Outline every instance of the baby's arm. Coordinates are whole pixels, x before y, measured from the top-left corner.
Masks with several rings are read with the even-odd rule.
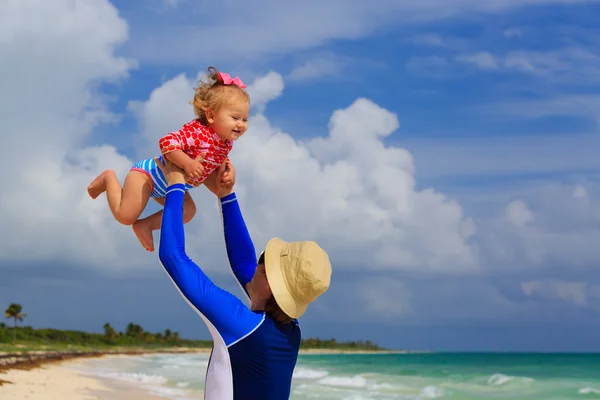
[[[159,142],[160,149],[163,156],[183,170],[187,176],[195,178],[200,178],[204,171],[202,164],[203,157],[194,159],[184,152],[194,146],[197,146],[198,139],[193,137],[189,138],[190,134],[189,131],[185,132],[185,126],[184,129],[170,133],[161,138]],[[193,145],[190,141],[194,141]]]
[[[176,150],[164,154],[167,159],[176,165],[183,170],[188,170],[187,166],[194,161],[193,159],[181,150]]]
[[[161,153],[170,161],[180,168],[185,170],[187,165],[193,161],[183,150],[188,148],[187,139],[180,129],[179,131],[172,132],[166,135],[159,140],[159,145]]]

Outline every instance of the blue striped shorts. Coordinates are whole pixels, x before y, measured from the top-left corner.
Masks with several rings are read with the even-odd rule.
[[[166,196],[167,182],[162,171],[158,167],[154,158],[150,158],[148,159],[142,160],[133,165],[132,170],[138,171],[144,173],[150,177],[153,183],[153,189],[151,195],[152,198],[163,198]],[[185,190],[187,191],[195,186],[185,183]],[[164,162],[162,155],[158,159]]]

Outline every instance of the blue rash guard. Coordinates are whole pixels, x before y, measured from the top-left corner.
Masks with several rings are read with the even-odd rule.
[[[205,400],[284,400],[289,398],[292,378],[300,346],[301,334],[297,321],[286,325],[279,324],[264,313],[252,311],[235,296],[215,285],[197,265],[186,255],[183,221],[183,204],[185,189],[183,183],[168,186],[164,207],[160,240],[159,257],[166,271],[188,304],[204,319],[214,341],[205,381]],[[220,199],[227,253],[233,273],[246,294],[246,285],[253,277],[257,263],[254,247],[245,223],[236,197],[235,193]]]

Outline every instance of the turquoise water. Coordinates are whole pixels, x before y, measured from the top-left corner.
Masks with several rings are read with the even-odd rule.
[[[295,372],[291,400],[320,399],[345,399],[352,400],[375,399],[381,400],[394,399],[455,399],[459,400],[488,399],[600,399],[600,354],[492,354],[423,353],[417,354],[335,355],[300,355]],[[132,382],[155,394],[174,400],[200,399],[208,360],[208,355],[157,355],[92,360],[84,366],[87,372],[100,376]]]
[[[298,399],[429,399],[434,398],[469,399],[567,399],[600,398],[600,355],[522,354],[391,354],[387,355],[359,355],[303,356],[299,368],[299,376],[293,389]],[[322,371],[323,376],[316,386],[313,379],[302,380],[302,370],[310,371]]]

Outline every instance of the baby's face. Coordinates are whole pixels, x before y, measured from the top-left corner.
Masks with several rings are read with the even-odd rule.
[[[219,137],[224,140],[236,140],[242,136],[246,131],[248,127],[249,103],[244,101],[237,102],[230,102],[223,105],[208,121]]]

